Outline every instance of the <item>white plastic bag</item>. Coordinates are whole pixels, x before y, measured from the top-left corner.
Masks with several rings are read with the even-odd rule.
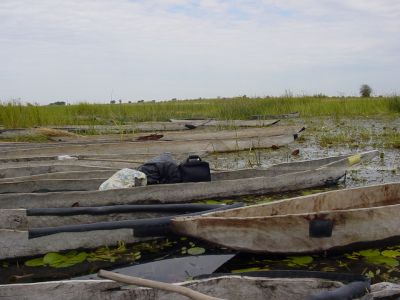
[[[128,188],[136,186],[145,186],[147,183],[147,179],[146,175],[142,172],[131,169],[125,168],[118,171],[107,180],[100,185],[99,190],[106,190],[115,189]]]

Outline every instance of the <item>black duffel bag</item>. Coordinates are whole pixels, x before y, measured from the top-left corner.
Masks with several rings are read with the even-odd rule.
[[[147,178],[147,184],[151,185],[154,184],[160,184],[177,183],[181,182],[180,174],[178,166],[176,162],[174,161],[169,153],[164,153],[148,161],[137,169],[146,174]]]
[[[201,160],[201,158],[197,155],[190,155],[184,162],[179,165],[179,169],[181,177],[182,182],[198,182],[211,181],[211,177],[209,163]]]

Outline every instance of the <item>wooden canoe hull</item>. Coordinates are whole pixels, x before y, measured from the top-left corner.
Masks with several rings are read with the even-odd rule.
[[[107,222],[151,218],[155,218],[171,216],[171,213],[165,212],[166,213],[158,212],[131,212],[121,213],[97,214],[78,214],[61,216],[63,215],[43,215],[37,216],[27,215],[26,209],[0,209],[0,229],[9,229],[22,231],[30,228],[53,227],[65,226],[70,225],[89,224],[101,222]]]
[[[99,167],[80,165],[66,165],[57,163],[59,164],[49,165],[32,166],[16,167],[0,169],[0,178],[2,179],[18,177],[29,176],[62,172],[81,171],[92,171],[105,170],[109,170],[109,168],[103,167]]]
[[[221,276],[221,277],[185,282],[179,284],[187,287],[205,294],[223,299],[236,300],[249,299],[290,300],[304,300],[307,296],[316,294],[341,287],[343,284],[339,282],[312,278],[293,279],[285,278],[269,278],[237,276]],[[84,299],[99,300],[124,300],[128,299],[145,300],[168,300],[172,299],[181,300],[189,299],[179,294],[157,290],[145,288],[121,287],[121,284],[107,280],[71,280],[69,281],[61,281],[25,284],[0,285],[0,296],[2,300],[21,299],[34,300],[38,299],[43,300],[51,300],[55,299],[72,300]]]
[[[4,259],[28,256],[36,255],[51,252],[57,252],[63,250],[82,248],[90,249],[102,246],[115,246],[119,241],[123,241],[127,243],[133,243],[143,240],[143,238],[138,238],[134,236],[134,231],[130,229],[101,230],[84,232],[64,232],[36,238],[30,239],[28,235],[28,231],[23,231],[4,229],[0,229],[0,259]]]
[[[200,238],[219,245],[243,251],[254,252],[281,253],[310,253],[331,250],[338,250],[355,246],[398,238],[400,234],[399,230],[400,222],[397,216],[400,214],[400,183],[394,183],[329,192],[278,201],[273,203],[251,206],[240,209],[229,210],[224,214],[206,214],[198,217],[188,218],[177,218],[172,221],[172,228],[176,233]],[[321,238],[312,233],[317,222],[328,228],[332,225],[331,236],[326,232]]]
[[[81,180],[95,179],[102,178],[108,179],[110,177],[118,171],[118,169],[111,169],[109,170],[85,171],[79,171],[61,172],[47,173],[35,175],[6,178],[0,179],[0,183],[21,182],[33,181],[55,179],[75,179],[79,178]]]
[[[309,171],[301,172],[271,177],[261,177],[219,181],[193,183],[158,185],[106,191],[66,192],[37,193],[23,194],[18,193],[14,194],[0,194],[0,208],[24,208],[57,207],[70,207],[74,205],[85,206],[97,206],[121,204],[146,203],[173,203],[188,202],[205,199],[220,198],[253,194],[263,194],[276,193],[326,185],[333,183],[345,175],[345,169],[329,169],[331,170]]]
[[[265,170],[245,170],[228,173],[221,172],[216,179],[210,182],[188,183],[157,185],[105,191],[63,192],[41,193],[30,193],[0,194],[0,208],[37,208],[52,207],[93,206],[98,206],[118,204],[171,203],[190,202],[205,199],[225,198],[234,196],[268,194],[290,191],[326,185],[334,183],[340,178],[344,176],[349,165],[349,161],[347,158],[336,160],[331,158],[308,162],[289,164],[280,164],[281,168],[275,166]],[[370,159],[379,153],[375,151],[371,151],[360,155],[359,160]],[[239,176],[231,175],[236,172]]]
[[[7,182],[0,182],[0,194],[15,193],[45,193],[50,192],[73,191],[89,191],[98,190],[101,184],[109,178],[95,178],[93,179],[45,179],[35,180]],[[110,176],[115,173],[114,171]]]
[[[226,152],[260,148],[269,148],[273,146],[281,146],[289,144],[295,140],[294,134],[285,134],[287,135],[268,136],[266,137],[262,136],[238,138],[217,139],[205,140],[179,141],[149,141],[131,142],[96,144],[57,146],[45,148],[44,147],[19,149],[4,151],[0,151],[0,156],[4,159],[8,159],[21,157],[44,156],[69,155],[85,155],[120,154],[131,154],[140,153],[159,154],[165,152],[171,152],[175,154],[184,153],[199,153]]]

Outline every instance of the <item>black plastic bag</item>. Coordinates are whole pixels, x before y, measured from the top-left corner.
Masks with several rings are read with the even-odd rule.
[[[164,153],[150,160],[138,168],[138,170],[146,174],[147,178],[147,184],[151,185],[156,184],[177,183],[182,182],[179,169],[177,163],[173,159],[169,153]]]

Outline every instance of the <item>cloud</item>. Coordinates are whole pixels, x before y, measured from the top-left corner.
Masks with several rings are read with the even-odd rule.
[[[0,86],[0,100],[16,97],[45,103],[56,100],[87,101],[108,101],[111,92],[124,99],[162,99],[176,97],[187,98],[244,94],[250,95],[281,94],[286,89],[335,94],[339,90],[349,94],[358,90],[359,84],[367,82],[381,93],[389,93],[396,89],[392,78],[399,75],[400,54],[400,2],[393,0],[318,0],[260,0],[204,0],[200,1],[166,0],[143,1],[127,0],[1,0],[0,5]]]

